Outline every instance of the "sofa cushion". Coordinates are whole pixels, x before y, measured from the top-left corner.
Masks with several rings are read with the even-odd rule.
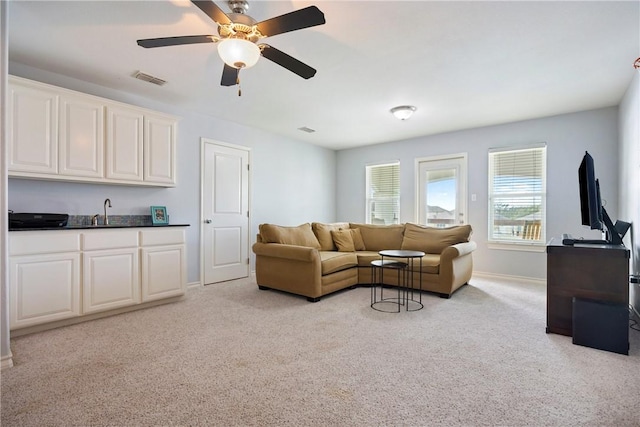
[[[440,259],[440,255],[432,254],[426,254],[422,259],[422,273],[439,274]],[[382,259],[378,252],[368,251],[359,251],[361,252],[356,252],[358,265],[360,267],[371,267],[371,261]],[[420,267],[419,260],[415,258],[413,270],[420,271]],[[404,259],[400,259],[400,261],[405,261]]]
[[[345,222],[337,223],[331,223],[327,224],[323,223],[314,222],[310,225],[312,225],[312,229],[320,245],[320,250],[327,251],[333,251],[337,250],[331,235],[332,230],[348,229],[350,224]]]
[[[325,275],[357,266],[357,260],[355,252],[320,251],[321,267],[321,274]]]
[[[271,224],[260,224],[259,229],[262,239],[264,243],[276,243],[302,246],[320,249],[320,245],[316,237],[312,231],[310,223],[306,223],[296,227],[288,227]]]
[[[366,224],[350,223],[350,228],[355,229],[359,229],[361,233],[363,241],[367,251],[377,251],[389,249],[400,249],[402,244],[404,227],[404,224],[392,225],[376,225]]]
[[[410,223],[405,224],[405,231],[401,246],[401,250],[413,250],[422,251],[428,254],[439,254],[447,247],[456,244],[468,241],[472,230],[470,225],[456,226],[445,228],[426,227]]]
[[[422,257],[422,272],[424,273],[439,274],[440,259],[440,255],[432,254],[427,254]],[[419,260],[415,258],[413,266],[413,271],[420,271],[420,267]]]
[[[371,262],[375,260],[379,260],[381,258],[377,251],[360,251],[356,253],[359,267],[371,267]]]

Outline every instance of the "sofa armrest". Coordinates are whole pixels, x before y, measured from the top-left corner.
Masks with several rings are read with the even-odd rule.
[[[256,281],[259,286],[293,293],[311,298],[318,298],[323,295],[321,269],[321,261],[319,251],[314,248],[294,245],[274,243],[257,243],[252,246],[253,251],[256,255]]]
[[[319,254],[317,249],[308,247],[275,243],[257,243],[252,246],[253,251],[256,255],[288,259],[298,261],[309,262],[320,261]]]
[[[444,249],[441,255],[441,261],[449,260],[468,254],[472,252],[477,248],[477,244],[473,241],[456,244],[448,247]]]
[[[470,241],[453,245],[445,248],[441,254],[440,265],[440,285],[445,294],[450,295],[458,288],[468,281],[472,275],[473,267],[472,257],[471,253],[476,249],[477,245],[474,241]]]

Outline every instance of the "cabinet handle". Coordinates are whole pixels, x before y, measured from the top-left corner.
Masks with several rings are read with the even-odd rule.
[[[204,222],[208,224],[212,223],[212,220],[210,219],[205,219],[205,220]]]

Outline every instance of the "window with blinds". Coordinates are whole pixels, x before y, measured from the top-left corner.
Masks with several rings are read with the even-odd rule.
[[[497,242],[545,244],[546,218],[546,144],[542,143],[521,148],[497,149],[490,149],[489,155],[489,241]]]
[[[366,166],[366,223],[371,224],[397,224],[399,221],[399,206],[400,198],[399,175],[399,162],[392,163]]]

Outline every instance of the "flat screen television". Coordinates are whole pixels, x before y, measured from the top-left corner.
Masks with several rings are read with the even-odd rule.
[[[591,229],[604,231],[606,237],[602,240],[576,240],[575,243],[594,244],[600,244],[623,245],[622,239],[631,225],[623,221],[616,221],[615,226],[613,223],[602,203],[599,182],[595,174],[594,160],[587,151],[584,156],[578,170],[579,185],[580,191],[580,199],[581,219],[582,225],[587,226]]]
[[[588,226],[592,229],[603,230],[602,206],[601,201],[599,185],[599,181],[595,177],[595,171],[593,157],[586,151],[580,166],[578,175],[579,179],[581,216],[582,225]]]

